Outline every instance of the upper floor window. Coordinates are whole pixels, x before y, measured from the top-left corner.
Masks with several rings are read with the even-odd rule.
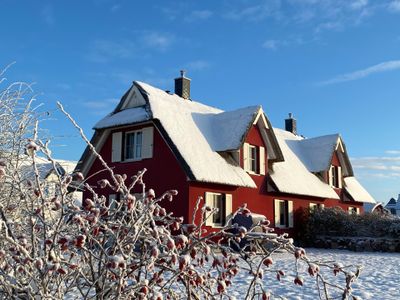
[[[244,143],[243,148],[243,160],[244,170],[250,173],[257,174],[265,175],[265,148],[261,146],[252,145],[247,143]]]
[[[143,132],[141,131],[135,131],[133,132],[129,132],[125,133],[125,160],[134,159],[134,160],[141,159],[142,155],[142,142]]]
[[[114,162],[126,161],[139,160],[153,157],[153,127],[146,127],[139,130],[131,131],[123,133],[122,131],[118,132],[114,132],[112,135],[112,148],[111,161]]]
[[[328,173],[329,185],[335,188],[342,188],[342,171],[340,166],[333,166],[333,164],[330,168]]]

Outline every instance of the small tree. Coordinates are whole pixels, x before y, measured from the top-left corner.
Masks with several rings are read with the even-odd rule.
[[[170,190],[158,195],[151,189],[147,189],[143,178],[146,170],[139,171],[136,175],[115,174],[90,143],[80,128],[59,103],[60,108],[81,133],[82,137],[113,179],[98,181],[99,188],[110,188],[121,195],[121,200],[110,204],[100,190],[94,190],[85,181],[82,174],[63,174],[59,171],[46,142],[38,138],[37,119],[28,102],[19,120],[12,113],[10,118],[18,124],[26,124],[23,135],[18,132],[18,126],[10,128],[10,142],[0,168],[1,179],[0,222],[0,297],[6,298],[41,299],[58,299],[74,295],[83,299],[230,299],[229,293],[232,283],[239,272],[245,272],[251,279],[244,292],[245,299],[284,299],[266,287],[267,280],[280,280],[286,270],[274,268],[273,254],[279,250],[287,251],[293,255],[296,274],[292,284],[303,285],[299,264],[306,264],[309,275],[315,277],[321,298],[329,299],[332,292],[341,294],[344,300],[352,295],[351,285],[359,274],[359,268],[352,266],[344,267],[339,264],[318,262],[308,258],[304,250],[293,245],[286,235],[272,235],[268,220],[262,220],[248,230],[230,222],[215,232],[206,232],[204,223],[215,211],[198,200],[192,220],[201,220],[197,223],[183,224],[183,218],[175,216],[162,207],[163,201],[172,201],[178,191]],[[55,189],[46,189],[47,184],[38,167],[38,154],[48,160],[57,178]],[[323,278],[323,269],[345,275],[342,286],[329,283]],[[91,192],[91,197],[83,200],[82,206],[72,197],[71,190],[84,188]],[[30,176],[22,176],[22,168],[15,164],[24,151],[29,155],[25,156]],[[250,210],[244,205],[235,211],[232,218],[239,214],[250,215]],[[244,239],[249,240],[249,246],[242,250],[238,245]],[[133,188],[139,185],[142,191],[138,196],[132,193]],[[11,109],[9,105],[3,109],[15,114],[18,104]],[[18,93],[11,97],[17,104],[21,97]],[[9,100],[11,93],[7,90],[1,97]],[[229,245],[235,245],[239,250],[234,251]]]

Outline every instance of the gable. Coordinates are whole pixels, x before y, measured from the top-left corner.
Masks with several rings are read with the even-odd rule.
[[[139,89],[137,85],[133,84],[131,87],[124,95],[121,99],[119,103],[113,112],[114,113],[116,113],[122,110],[132,108],[138,107],[146,105],[146,101]]]

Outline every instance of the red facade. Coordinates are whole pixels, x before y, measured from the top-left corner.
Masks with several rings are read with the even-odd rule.
[[[186,222],[191,222],[192,214],[199,196],[205,198],[205,193],[232,194],[232,206],[233,212],[244,203],[247,203],[248,207],[252,212],[264,215],[274,224],[275,213],[274,200],[279,199],[293,201],[294,228],[277,229],[278,232],[286,232],[293,233],[301,224],[301,220],[297,218],[299,211],[309,208],[310,203],[323,204],[327,207],[338,206],[347,211],[349,207],[357,207],[361,213],[363,208],[362,202],[345,202],[341,200],[286,194],[279,192],[268,191],[268,167],[267,150],[265,154],[266,175],[249,174],[258,188],[241,187],[203,182],[190,181],[184,169],[182,162],[168,143],[168,137],[164,136],[155,124],[151,123],[154,129],[153,144],[153,157],[136,161],[111,163],[112,143],[112,134],[115,130],[110,132],[100,152],[101,156],[108,162],[116,174],[127,174],[128,178],[145,168],[148,170],[144,177],[147,189],[154,188],[157,194],[175,188],[179,193],[173,202],[160,203],[168,210],[173,211],[176,216],[183,216]],[[98,180],[109,177],[107,171],[99,172],[104,169],[97,158],[89,169],[88,174],[94,174],[89,177],[88,183],[96,188]],[[257,125],[252,125],[244,141],[250,144],[267,148]],[[143,125],[128,126],[118,129],[118,131],[126,132],[150,126],[148,122]],[[332,165],[341,165],[335,152],[332,159]],[[115,193],[111,189],[98,192],[105,195]],[[241,149],[240,154],[241,165],[243,168],[243,152]],[[335,189],[337,193],[341,195],[341,189]],[[91,197],[85,191],[84,197]]]

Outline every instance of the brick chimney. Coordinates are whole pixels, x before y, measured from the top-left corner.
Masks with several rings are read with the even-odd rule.
[[[297,135],[297,123],[296,119],[293,118],[293,114],[291,113],[289,113],[289,118],[287,119],[285,119],[285,130],[290,132],[296,135]]]
[[[191,79],[187,78],[185,75],[186,72],[183,70],[180,71],[181,76],[175,79],[175,94],[185,99],[191,100],[190,99],[190,85]]]

